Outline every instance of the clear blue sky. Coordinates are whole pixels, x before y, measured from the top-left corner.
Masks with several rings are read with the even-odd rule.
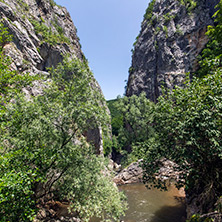
[[[124,86],[127,84],[123,81],[128,79],[128,70],[131,64],[131,50],[136,37],[139,33],[144,14],[150,0],[55,0],[56,3],[67,8],[78,31],[77,33],[81,43],[83,52],[88,60],[89,61],[89,65],[101,87],[104,94],[107,100],[114,99],[119,95],[123,96],[124,90]]]

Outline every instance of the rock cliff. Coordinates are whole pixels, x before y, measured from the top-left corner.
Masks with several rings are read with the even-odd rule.
[[[128,96],[135,94],[137,95],[144,91],[146,92],[148,98],[155,102],[160,94],[162,86],[172,89],[176,85],[182,85],[185,77],[186,73],[192,73],[198,69],[197,57],[203,49],[208,41],[207,37],[205,34],[208,25],[213,25],[213,21],[212,16],[215,11],[215,6],[220,0],[190,0],[186,1],[176,0],[152,0],[147,9],[141,26],[141,30],[134,45],[132,60],[132,65],[129,70],[129,76],[127,85],[126,94]]]
[[[76,32],[76,29],[69,14],[66,9],[57,5],[53,1],[39,0],[21,0],[17,1],[3,0],[0,3],[0,10],[1,20],[13,36],[13,43],[7,46],[6,49],[8,53],[11,57],[14,64],[14,69],[21,71],[19,72],[27,71],[35,73],[46,71],[48,67],[56,66],[58,63],[62,61],[63,57],[67,53],[82,60],[83,56]]]
[[[12,60],[12,68],[22,73],[27,72],[31,75],[37,75],[39,74],[48,75],[47,68],[54,67],[63,60],[64,55],[68,55],[73,58],[77,58],[84,62],[85,58],[82,52],[77,32],[69,13],[64,7],[59,6],[52,0],[0,0],[0,12],[1,22],[8,28],[9,32],[13,37],[13,41],[5,46],[4,49],[6,53]],[[95,129],[85,133],[87,138],[95,143],[98,153],[102,153],[102,136],[101,129]],[[31,88],[25,90],[29,93],[36,95],[40,93],[39,82]],[[93,82],[95,90],[102,92],[96,80],[94,78]],[[101,100],[101,105],[107,106],[102,101]]]

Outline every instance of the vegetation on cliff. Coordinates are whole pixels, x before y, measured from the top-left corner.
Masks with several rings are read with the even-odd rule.
[[[77,59],[71,60],[66,58],[57,67],[50,70],[50,80],[42,77],[38,82],[42,82],[41,93],[37,96],[26,97],[20,89],[27,85],[31,86],[32,81],[37,78],[22,75],[10,69],[10,59],[4,55],[3,47],[1,47],[0,56],[1,56],[0,67],[1,90],[0,124],[1,137],[0,142],[0,215],[1,221],[32,221],[38,212],[37,205],[41,205],[41,200],[47,201],[52,199],[60,201],[64,200],[68,203],[70,211],[83,221],[87,221],[94,216],[104,219],[112,219],[116,220],[123,214],[125,207],[124,197],[113,184],[109,176],[105,172],[104,158],[96,156],[94,145],[86,141],[82,135],[88,130],[98,126],[102,127],[105,135],[107,124],[107,111],[100,103],[103,99],[101,94],[96,90],[92,90],[92,74],[86,64]],[[5,28],[1,25],[2,30],[0,39],[5,39],[0,45],[4,46],[10,39]]]

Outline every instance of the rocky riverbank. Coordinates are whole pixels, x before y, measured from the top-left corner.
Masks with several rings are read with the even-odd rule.
[[[143,174],[143,170],[141,166],[142,164],[142,160],[139,160],[139,161],[132,163],[126,168],[121,171],[115,176],[113,181],[118,185],[123,185],[127,184],[138,183],[142,182]],[[176,164],[171,161],[166,159],[162,159],[160,162],[160,167],[159,172],[155,175],[157,179],[175,181],[177,181],[179,177],[179,172],[174,170],[176,169],[175,168]]]

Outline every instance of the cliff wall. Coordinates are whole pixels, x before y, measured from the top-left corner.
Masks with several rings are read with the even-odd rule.
[[[69,53],[73,56],[83,60],[83,56],[76,32],[76,29],[69,14],[66,9],[57,5],[53,1],[39,0],[23,0],[17,1],[5,0],[0,2],[0,13],[2,21],[8,28],[13,37],[13,43],[7,46],[6,50],[11,57],[14,64],[14,68],[20,71],[27,71],[36,73],[39,71],[46,71],[47,67],[55,66],[62,61],[63,55]]]
[[[59,6],[52,0],[0,0],[0,19],[4,26],[8,27],[9,32],[13,37],[13,41],[4,47],[5,52],[12,60],[12,69],[19,71],[21,73],[27,72],[31,75],[48,75],[47,68],[54,67],[63,60],[64,56],[67,55],[71,58],[77,58],[84,62],[85,58],[81,50],[81,48],[77,34],[76,28],[66,8]],[[89,141],[93,141],[97,148],[97,153],[102,153],[102,134],[101,129],[92,129],[85,133]],[[39,82],[35,82],[34,87],[25,89],[26,93],[34,95],[41,93],[41,85]],[[102,94],[101,88],[100,87],[95,79],[93,79],[93,90],[97,90]],[[105,101],[100,101],[101,105],[106,107]]]
[[[182,85],[185,77],[186,73],[192,73],[198,69],[197,57],[203,49],[208,41],[208,39],[205,34],[208,25],[213,25],[213,21],[212,16],[215,11],[215,6],[220,0],[191,0],[187,1],[171,0],[152,0],[148,7],[141,26],[141,30],[134,45],[134,48],[132,58],[132,65],[129,70],[129,76],[127,86],[126,95],[130,96],[134,94],[138,95],[145,90],[148,98],[155,102],[160,94],[162,86],[172,89],[176,85]]]

